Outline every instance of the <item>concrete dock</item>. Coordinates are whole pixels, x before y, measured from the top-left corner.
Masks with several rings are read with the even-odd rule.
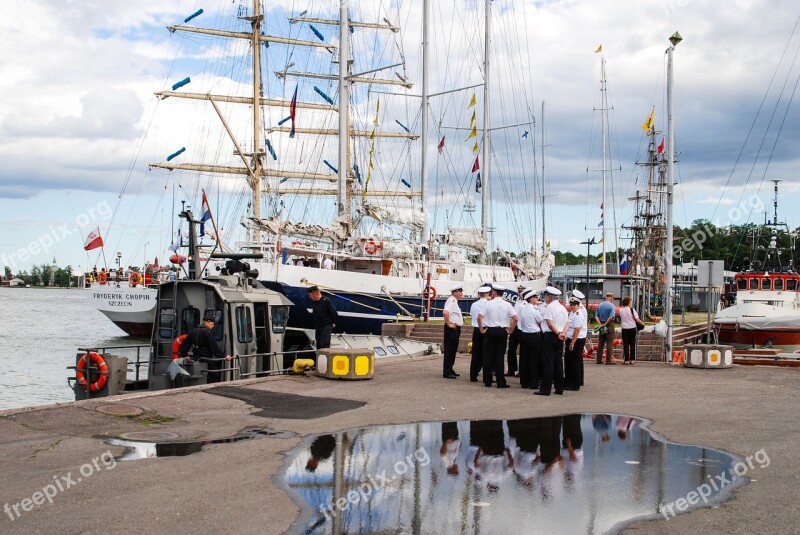
[[[463,375],[457,380],[441,379],[441,357],[376,362],[375,379],[361,382],[328,381],[311,375],[303,377],[284,376],[226,384],[226,389],[260,390],[277,402],[256,407],[238,398],[209,394],[206,387],[125,396],[0,412],[0,462],[3,484],[0,489],[1,533],[120,533],[143,532],[198,533],[280,533],[295,529],[300,507],[278,484],[286,453],[308,436],[370,425],[450,420],[527,418],[575,413],[612,413],[633,415],[652,420],[651,428],[671,441],[717,448],[746,457],[764,449],[771,463],[747,474],[753,481],[735,491],[735,498],[718,507],[702,509],[667,520],[642,521],[629,526],[624,533],[797,533],[800,528],[796,494],[800,481],[799,369],[736,366],[728,370],[697,370],[644,361],[633,366],[600,366],[586,362],[586,385],[581,391],[548,397],[535,396],[512,379],[512,388],[502,390],[467,381],[468,355],[460,354],[455,367]],[[114,462],[107,452],[118,455],[123,449],[105,444],[101,439],[134,432],[173,432],[183,440],[209,440],[233,435],[247,427],[269,428],[292,435],[214,445],[189,456]],[[143,408],[142,415],[127,417],[107,415],[95,409],[108,404]],[[332,408],[317,398],[335,398],[356,402]]]

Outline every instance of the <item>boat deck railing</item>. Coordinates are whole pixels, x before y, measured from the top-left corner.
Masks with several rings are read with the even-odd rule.
[[[98,353],[102,355],[111,353],[112,351],[116,352],[122,350],[118,356],[127,358],[130,365],[133,365],[133,369],[128,369],[128,373],[133,373],[133,381],[137,383],[147,377],[143,373],[142,367],[149,370],[150,344],[143,344],[141,345],[103,346],[96,346],[87,348],[79,347],[78,351]]]

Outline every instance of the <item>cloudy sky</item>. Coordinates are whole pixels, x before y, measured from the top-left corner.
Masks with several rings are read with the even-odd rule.
[[[581,252],[580,240],[599,235],[599,101],[600,55],[593,53],[602,43],[608,81],[613,193],[609,184],[607,205],[615,207],[617,225],[627,224],[632,213],[625,199],[634,194],[640,174],[634,165],[646,146],[640,125],[655,107],[657,129],[666,131],[665,56],[667,37],[677,30],[685,38],[675,51],[676,148],[680,153],[676,171],[675,223],[684,226],[701,217],[725,224],[764,220],[763,211],[771,209],[771,178],[783,178],[781,218],[795,228],[800,222],[791,207],[800,202],[797,147],[800,142],[800,113],[792,99],[798,82],[800,39],[796,33],[800,8],[791,0],[692,1],[660,0],[646,2],[494,0],[492,21],[497,62],[490,80],[500,96],[492,99],[492,127],[511,125],[530,109],[541,127],[541,102],[546,101],[547,236],[554,248]],[[184,199],[198,206],[200,186],[214,190],[234,208],[219,207],[233,227],[248,197],[241,188],[178,178],[146,167],[188,143],[193,118],[210,110],[192,106],[187,114],[161,105],[152,94],[189,75],[207,83],[205,91],[231,87],[222,71],[203,70],[226,54],[195,41],[189,46],[165,29],[202,7],[206,12],[192,23],[216,28],[226,24],[222,14],[237,9],[239,1],[63,2],[36,0],[5,5],[0,31],[3,72],[0,83],[0,263],[17,271],[52,261],[82,269],[103,259],[82,250],[84,236],[98,225],[106,238],[106,263],[121,251],[123,265],[169,256],[174,206]],[[431,92],[481,82],[482,2],[474,0],[433,1],[433,48],[436,64],[432,70]],[[471,151],[463,133],[446,127],[466,127],[468,92],[432,102],[431,174],[451,166],[465,191],[462,198],[437,197],[441,182],[432,182],[431,203],[472,201]],[[492,192],[497,245],[518,251],[518,228],[501,215],[513,212],[527,234],[535,214],[523,201],[532,193],[520,172],[506,155],[506,145],[519,142],[524,126],[499,134],[492,140],[493,163],[499,171]],[[404,28],[395,39],[407,63],[402,72],[418,81],[421,31],[416,27],[422,0],[393,1],[380,8],[371,2],[352,1],[354,16],[391,17]],[[270,4],[268,15],[283,18],[310,8],[319,11],[322,0],[284,0]],[[446,163],[436,158],[439,135],[447,136]],[[409,127],[419,132],[418,116],[405,105]],[[288,64],[284,54],[267,68]],[[221,142],[220,152],[231,155],[234,148]],[[296,26],[295,37],[314,38]],[[267,92],[278,86],[268,73]],[[323,30],[331,44],[336,38],[330,28]],[[276,95],[286,98],[285,86]]]

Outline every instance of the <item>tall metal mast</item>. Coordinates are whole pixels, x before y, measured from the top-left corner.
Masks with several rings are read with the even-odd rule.
[[[483,166],[482,193],[481,202],[482,206],[481,217],[481,230],[483,238],[488,242],[488,195],[490,184],[490,174],[489,151],[490,139],[489,114],[489,87],[490,73],[489,69],[490,41],[491,0],[485,0],[485,36],[484,59],[484,87],[483,130]]]
[[[253,145],[252,149],[253,167],[252,177],[253,205],[253,215],[256,220],[261,220],[261,215],[262,155],[260,138],[261,112],[260,102],[261,94],[261,71],[260,66],[261,34],[262,20],[260,0],[253,0],[252,29],[253,69]],[[261,243],[261,229],[253,229],[252,239],[254,243]]]
[[[603,215],[601,235],[602,251],[602,275],[607,274],[606,265],[606,223],[605,213],[607,209],[606,202],[606,179],[607,165],[606,161],[607,137],[607,97],[605,67],[605,59],[601,55],[601,119],[602,167],[601,171],[602,175],[602,213]]]
[[[420,190],[421,196],[421,211],[426,213],[426,194],[428,171],[427,157],[428,153],[428,125],[429,127],[428,114],[429,97],[428,88],[428,69],[429,39],[428,35],[429,11],[429,0],[423,0],[422,47],[422,71],[421,92],[422,96],[421,139],[421,186]]]
[[[545,209],[546,193],[545,187],[546,183],[545,167],[546,169],[545,158],[545,101],[542,101],[541,112],[542,117],[541,120],[542,125],[541,142],[541,160],[542,175],[541,198],[542,224],[542,258],[543,260],[547,252],[546,243]]]
[[[675,46],[683,39],[677,31],[669,39],[671,45],[667,50],[668,57],[667,70],[667,110],[668,128],[667,195],[667,234],[666,245],[664,253],[665,257],[664,314],[664,318],[667,328],[667,333],[665,347],[665,360],[670,361],[672,354],[673,331],[672,318],[673,268],[673,198],[675,150],[674,141],[674,90],[673,67],[673,54]]]
[[[338,167],[337,210],[338,215],[349,214],[350,210],[347,179],[349,168],[348,164],[349,158],[349,87],[348,83],[349,49],[349,25],[347,11],[348,2],[342,1],[340,5],[339,25],[340,31],[339,56],[339,71],[338,75],[339,89],[339,136],[338,155],[339,163]]]

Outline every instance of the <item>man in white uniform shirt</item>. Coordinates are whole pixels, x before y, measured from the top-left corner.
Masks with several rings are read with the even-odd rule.
[[[500,285],[492,284],[492,298],[486,305],[484,310],[478,316],[479,325],[485,336],[484,342],[483,377],[485,387],[491,387],[492,373],[496,376],[497,388],[509,388],[503,373],[503,359],[506,348],[508,336],[516,328],[517,316],[512,305],[507,301],[503,299],[504,288]]]
[[[483,310],[488,302],[488,296],[491,291],[491,286],[485,285],[480,287],[477,291],[479,298],[471,305],[470,312],[470,316],[472,319],[473,330],[472,337],[472,347],[469,378],[471,382],[476,382],[483,365],[483,355],[484,339],[485,335],[482,333],[478,324],[478,317]]]
[[[451,295],[446,301],[443,312],[444,320],[443,361],[443,378],[455,379],[460,375],[455,372],[453,368],[460,338],[460,334],[463,323],[463,317],[462,312],[458,304],[458,300],[463,294],[463,287],[460,283],[451,289]]]
[[[522,297],[522,301],[526,304],[518,309],[518,329],[520,333],[520,387],[525,388],[539,388],[542,344],[541,340],[542,334],[541,330],[542,316],[538,308],[533,302],[537,298],[537,294],[529,289]]]
[[[517,352],[520,345],[520,331],[518,326],[510,335],[508,341],[507,369],[506,376],[515,376],[520,369],[518,366]],[[514,309],[519,318],[520,309],[526,304],[523,295],[529,290],[524,284],[520,284],[517,289],[517,298],[514,304]]]
[[[570,300],[570,306],[571,312],[569,313],[568,328],[566,334],[564,365],[565,385],[565,390],[571,390],[578,391],[583,384],[583,377],[584,373],[582,355],[585,344],[588,327],[586,316],[580,312],[580,300],[573,296]]]
[[[561,291],[549,285],[544,291],[546,307],[542,315],[543,319],[542,329],[544,333],[543,340],[543,363],[541,388],[533,394],[547,396],[551,395],[551,389],[554,385],[556,394],[562,395],[564,390],[563,360],[562,358],[566,329],[568,322],[568,315],[566,310],[556,298],[561,295]]]

